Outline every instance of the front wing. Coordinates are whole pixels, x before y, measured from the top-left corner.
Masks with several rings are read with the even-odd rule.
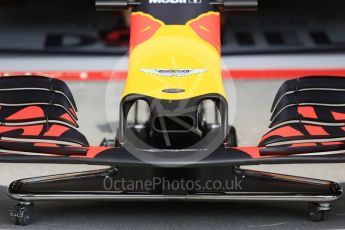
[[[345,162],[345,79],[340,77],[309,77],[287,81],[280,89],[272,107],[272,122],[270,131],[264,135],[258,147],[231,147],[221,146],[214,150],[202,148],[198,149],[134,149],[126,148],[90,147],[84,135],[78,131],[77,116],[77,108],[72,95],[66,84],[59,80],[36,76],[24,77],[0,78],[0,162],[15,163],[48,163],[71,164],[108,165],[110,166],[135,165],[145,166],[154,165],[176,167],[181,166],[232,165],[279,164],[308,163],[336,163]]]

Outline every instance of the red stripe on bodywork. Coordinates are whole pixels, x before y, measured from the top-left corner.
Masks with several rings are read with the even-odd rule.
[[[208,15],[204,15],[199,18],[194,20],[189,23],[189,25],[198,35],[200,37],[207,42],[216,48],[219,53],[220,53],[221,49],[220,28],[220,15],[212,14]]]
[[[327,133],[324,129],[324,128],[317,126],[310,125],[306,125],[304,126],[306,130],[307,130],[310,135],[315,135],[315,136],[319,135],[322,136],[329,135],[329,133]]]
[[[303,76],[336,76],[345,77],[345,69],[277,69],[233,69],[231,70],[223,70],[222,75],[223,79],[242,79],[247,80],[260,79],[267,80],[286,79],[297,78]],[[45,76],[62,80],[67,81],[97,81],[120,80],[125,80],[127,77],[127,71],[122,70],[118,71],[107,70],[99,71],[75,71],[63,70],[61,71],[32,71],[28,72],[22,71],[14,71],[0,72],[0,77],[5,76],[13,76],[34,75]]]
[[[261,142],[269,138],[274,136],[289,137],[299,136],[303,136],[305,135],[301,132],[297,130],[292,127],[288,126],[285,126],[272,131],[268,133],[262,137]]]
[[[300,143],[298,144],[294,144],[290,146],[293,147],[297,147],[295,148],[302,147],[310,147],[317,146],[317,144],[315,143]]]
[[[56,144],[48,143],[35,143],[34,146],[37,147],[54,147],[58,148],[60,147]]]
[[[299,106],[298,109],[298,113],[304,117],[304,118],[308,118],[317,119],[318,117],[316,113],[314,108],[309,106],[304,107],[303,105],[303,107]]]
[[[35,106],[29,106],[11,115],[4,120],[23,120],[37,118],[44,118],[45,116],[44,112],[41,107]]]
[[[31,126],[16,126],[12,127],[4,126],[0,126],[0,133],[9,132],[9,131],[18,130],[23,130],[22,136],[23,135],[28,135],[37,136],[41,133],[43,129],[43,125],[33,125]]]
[[[320,144],[327,146],[330,145],[342,145],[345,143],[341,142],[325,142],[323,143]]]
[[[345,68],[333,69],[329,69],[325,68],[321,69],[313,68],[315,69],[235,69],[223,70],[223,78],[228,79],[226,78],[241,79],[273,79],[271,80],[280,79],[284,79],[297,78],[303,76],[340,76],[345,77]]]
[[[147,15],[139,14],[132,14],[131,18],[131,22],[130,43],[130,51],[132,51],[135,47],[144,42],[150,39],[157,31],[162,25],[162,23],[160,23],[156,20]]]
[[[335,120],[345,120],[345,114],[343,113],[336,112],[332,112],[332,114]]]
[[[69,128],[64,126],[58,125],[53,125],[49,128],[48,132],[45,133],[44,136],[56,137],[60,137],[61,136],[66,132],[71,129]]]
[[[76,125],[77,125],[70,115],[67,113],[66,113],[61,116],[60,117],[60,118],[70,122]]]

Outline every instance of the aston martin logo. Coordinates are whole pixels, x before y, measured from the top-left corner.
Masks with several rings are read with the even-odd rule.
[[[142,67],[141,71],[148,74],[152,74],[160,76],[169,77],[182,77],[191,76],[191,75],[204,73],[208,70],[206,69],[174,69],[176,70],[168,69],[143,69]]]

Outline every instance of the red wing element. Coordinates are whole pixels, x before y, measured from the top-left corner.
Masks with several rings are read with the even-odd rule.
[[[326,131],[323,127],[311,125],[305,125],[304,127],[308,132],[311,135],[318,136],[316,135],[322,136],[326,136],[330,135],[330,134],[326,132]]]
[[[345,113],[336,112],[332,112],[332,114],[335,120],[340,121],[341,121],[345,120]]]
[[[314,108],[310,106],[298,106],[298,113],[305,118],[309,118],[316,119],[318,118]]]
[[[299,136],[303,136],[303,133],[294,128],[290,126],[284,126],[273,130],[262,137],[261,142],[262,142],[268,139],[269,138],[277,136],[282,137],[288,137]]]
[[[38,106],[29,106],[22,109],[6,118],[7,121],[14,120],[24,120],[38,118],[44,118],[44,113],[43,109]]]
[[[4,133],[8,133],[7,132],[19,130],[22,135],[39,135],[42,133],[44,126],[42,125],[32,125],[30,126],[0,126],[0,135],[4,135]]]
[[[47,137],[59,137],[63,135],[65,133],[71,129],[69,128],[64,126],[58,125],[51,125],[53,126],[49,127],[48,131],[44,133],[44,136]]]

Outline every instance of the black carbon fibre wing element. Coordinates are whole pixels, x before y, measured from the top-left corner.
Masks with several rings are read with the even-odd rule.
[[[87,150],[84,148],[89,146],[88,142],[84,135],[77,130],[78,126],[77,119],[77,109],[75,101],[71,92],[65,83],[60,80],[37,76],[20,76],[16,77],[0,77],[0,152],[5,152],[18,153],[25,152],[35,154],[39,153],[48,155],[52,153],[56,154],[61,153],[68,154],[86,154]]]
[[[262,147],[261,152],[262,156],[274,156],[300,154],[319,155],[333,153],[341,153],[345,148],[345,78],[341,77],[306,77],[287,81],[283,85],[279,90],[275,99],[271,110],[272,114],[270,128],[272,129],[264,135],[259,146]]]
[[[86,152],[78,151],[67,146],[63,151],[55,152],[47,152],[45,149],[45,153],[17,151],[8,151],[0,150],[0,161],[10,163],[33,163],[56,164],[83,164],[94,165],[117,166],[144,166],[175,167],[203,167],[226,166],[252,165],[265,164],[288,164],[311,163],[345,163],[345,150],[339,151],[328,152],[328,154],[314,152],[314,155],[303,154],[293,155],[281,155],[263,156],[260,152],[262,148],[256,147],[223,148],[221,147],[213,151],[207,156],[196,161],[193,155],[199,152],[192,152],[188,151],[189,157],[180,158],[180,157],[166,159],[161,155],[171,154],[171,152],[164,150],[159,150],[152,152],[142,152],[146,157],[139,156],[123,148],[87,147]]]

